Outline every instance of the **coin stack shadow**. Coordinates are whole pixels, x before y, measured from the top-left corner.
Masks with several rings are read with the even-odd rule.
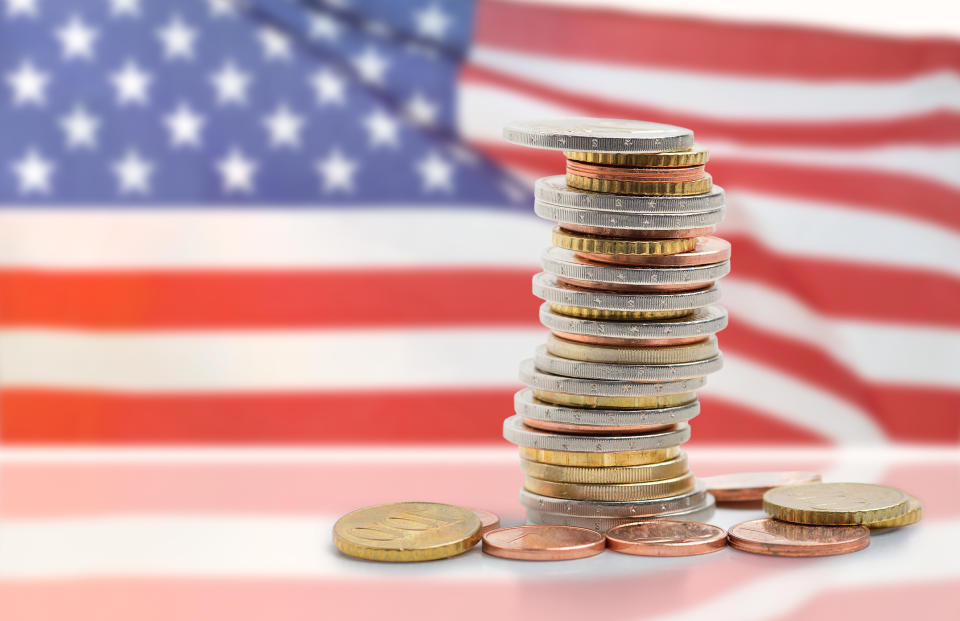
[[[643,518],[709,519],[715,501],[690,471],[681,445],[691,436],[688,422],[701,411],[696,391],[705,384],[705,376],[723,366],[715,334],[726,326],[726,310],[714,305],[720,294],[715,282],[729,272],[730,243],[711,235],[724,213],[724,193],[703,169],[709,153],[693,143],[693,133],[678,127],[690,138],[686,148],[667,152],[566,152],[568,174],[540,178],[535,185],[535,213],[555,223],[553,243],[540,257],[544,270],[533,278],[533,293],[544,300],[539,319],[552,333],[531,359],[521,362],[520,379],[528,387],[515,395],[515,415],[504,421],[504,437],[519,446],[526,480],[520,497],[530,523],[580,526],[602,531]]]

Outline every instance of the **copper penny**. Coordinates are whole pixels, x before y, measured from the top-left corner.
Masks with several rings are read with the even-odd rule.
[[[571,231],[596,235],[604,237],[610,237],[632,239],[661,239],[695,237],[708,235],[715,231],[715,226],[690,229],[670,230],[657,230],[629,229],[589,226],[578,225],[564,222],[563,228]]]
[[[813,526],[790,523],[768,518],[748,521],[731,527],[728,533],[728,542],[732,547],[749,552],[768,555],[794,557],[807,557],[837,555],[858,551],[868,546],[870,541],[870,530],[862,526]]]
[[[577,252],[576,256],[593,261],[623,265],[663,266],[666,267],[707,265],[724,261],[730,258],[731,252],[731,246],[729,242],[723,239],[711,236],[706,237],[700,236],[697,240],[696,247],[691,251],[667,255],[612,255]]]
[[[554,331],[553,334],[558,337],[571,341],[590,344],[614,346],[643,347],[650,347],[682,345],[706,341],[710,337],[706,336],[702,337],[697,336],[691,337],[663,339],[640,339],[583,335]]]
[[[481,521],[482,533],[484,533],[499,528],[500,524],[500,517],[493,513],[482,509],[470,508],[469,510],[475,513]]]
[[[592,556],[602,552],[606,545],[606,538],[596,531],[577,527],[545,525],[527,525],[494,530],[484,534],[482,540],[482,552],[498,557],[521,560],[551,561],[576,559]]]
[[[735,473],[703,478],[708,491],[713,494],[718,502],[741,502],[760,501],[766,491],[775,487],[794,484],[817,482],[821,481],[821,477],[818,473],[808,472],[755,472],[751,473]]]
[[[617,181],[642,182],[686,182],[699,180],[706,176],[704,165],[699,165],[679,167],[640,167],[610,166],[594,164],[573,160],[567,160],[566,173],[586,178]]]
[[[717,551],[726,546],[726,532],[721,528],[706,523],[686,521],[653,520],[618,526],[609,530],[606,535],[608,547],[612,550],[633,555],[666,557],[699,555]]]
[[[706,281],[687,284],[665,284],[643,285],[608,283],[585,281],[557,276],[556,279],[558,282],[582,288],[593,290],[640,293],[661,292],[674,292],[691,291],[705,288],[711,286],[714,281]]]

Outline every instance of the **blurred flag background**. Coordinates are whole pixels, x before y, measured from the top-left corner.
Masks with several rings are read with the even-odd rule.
[[[719,335],[726,368],[710,378],[690,443],[726,466],[776,464],[777,447],[870,447],[950,457],[948,469],[860,474],[869,479],[911,483],[958,485],[954,451],[960,436],[960,45],[954,11],[922,6],[893,15],[826,2],[781,7],[738,2],[706,7],[686,3],[337,0],[2,0],[0,14],[0,407],[8,554],[0,590],[23,599],[22,614],[70,614],[73,606],[96,603],[102,618],[166,618],[138,604],[161,600],[186,617],[230,599],[234,618],[256,618],[256,601],[283,601],[291,618],[310,611],[315,586],[211,581],[207,592],[186,581],[123,582],[125,574],[184,574],[338,572],[342,566],[288,566],[257,547],[242,561],[223,551],[283,532],[300,546],[298,521],[182,521],[197,511],[252,515],[334,514],[399,495],[485,506],[521,518],[515,497],[520,471],[499,430],[511,410],[518,363],[545,339],[529,284],[551,226],[532,215],[532,179],[563,171],[562,155],[512,147],[498,139],[506,120],[576,115],[642,119],[690,127],[713,155],[706,168],[728,193],[728,216],[717,232],[734,243],[732,274],[720,282],[731,325]],[[91,567],[8,546],[14,536],[55,549],[58,541],[99,558]],[[123,553],[154,537],[195,551],[155,564]],[[357,596],[359,586],[334,580],[320,590],[333,606]],[[780,466],[825,468],[822,451]],[[927,602],[948,601],[950,589],[924,586]],[[427,594],[408,585],[383,602]],[[37,588],[30,577],[52,580],[59,598]],[[551,590],[559,613],[581,608]],[[70,581],[87,571],[108,577],[90,584]],[[204,557],[205,543],[230,540]],[[871,606],[894,606],[878,594]]]

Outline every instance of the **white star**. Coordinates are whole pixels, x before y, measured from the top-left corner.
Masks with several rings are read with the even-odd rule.
[[[97,132],[100,126],[100,119],[86,111],[83,105],[78,103],[74,107],[70,114],[60,117],[59,123],[65,134],[66,148],[71,149],[78,149],[83,148],[94,149],[97,145]]]
[[[423,37],[436,40],[441,40],[445,38],[446,32],[451,23],[451,17],[442,11],[439,5],[432,4],[414,13],[414,17],[417,32]]]
[[[152,81],[152,76],[147,72],[141,70],[134,61],[128,59],[122,68],[110,75],[110,80],[116,90],[116,100],[119,105],[130,103],[147,105],[149,99],[148,90]]]
[[[226,61],[220,71],[211,75],[210,80],[217,92],[217,104],[225,105],[229,103],[246,104],[247,100],[247,89],[251,81],[250,75],[238,69],[232,61]]]
[[[274,148],[285,146],[296,148],[300,146],[300,132],[305,121],[304,117],[298,115],[293,112],[284,104],[278,104],[276,110],[270,115],[264,117],[262,122],[270,134],[270,146]]]
[[[13,105],[17,106],[29,103],[44,105],[46,101],[46,88],[50,79],[49,74],[35,68],[29,60],[23,60],[17,70],[6,74],[5,78],[13,92]]]
[[[211,16],[215,18],[223,16],[236,16],[236,0],[207,0]]]
[[[310,83],[315,92],[318,105],[322,105],[328,103],[333,103],[344,104],[346,83],[344,79],[333,71],[326,68],[322,68],[313,74],[310,79]]]
[[[139,16],[141,11],[140,0],[110,0],[111,6],[111,15],[115,17],[124,16]]]
[[[257,31],[257,37],[261,45],[263,55],[266,60],[288,60],[292,59],[291,40],[285,33],[275,27],[265,26]]]
[[[362,81],[379,85],[383,84],[388,63],[387,59],[372,47],[367,47],[361,54],[356,56],[352,59],[352,63]]]
[[[312,12],[309,18],[309,36],[313,39],[323,39],[334,43],[339,37],[340,31],[339,26],[336,20],[327,14],[319,12]]]
[[[438,111],[438,107],[420,92],[416,92],[407,102],[404,107],[405,112],[408,118],[413,122],[417,124],[430,126],[435,124]]]
[[[356,162],[345,157],[338,149],[333,148],[327,157],[316,162],[316,170],[323,178],[323,190],[328,193],[339,189],[348,192],[352,192],[354,188],[353,179],[357,166]]]
[[[6,16],[10,18],[18,16],[36,17],[38,15],[37,0],[6,0]]]
[[[128,194],[135,193],[145,195],[150,192],[150,178],[153,172],[154,166],[151,162],[143,158],[133,149],[129,149],[123,158],[112,163],[111,169],[117,178],[119,194]]]
[[[234,147],[230,151],[228,155],[218,161],[216,166],[222,177],[222,192],[227,193],[234,191],[248,193],[254,192],[253,177],[258,167],[255,160],[246,158],[238,148]]]
[[[192,111],[188,104],[181,102],[175,111],[164,117],[164,122],[170,133],[170,146],[174,148],[182,146],[191,146],[199,148],[202,144],[200,135],[205,123],[204,117]]]
[[[34,149],[30,148],[26,154],[19,160],[15,160],[11,165],[11,169],[18,178],[19,184],[19,193],[24,195],[34,192],[42,194],[49,194],[51,190],[51,177],[55,169],[53,161],[46,159]]]
[[[86,25],[77,15],[73,15],[68,22],[55,31],[55,35],[60,41],[62,59],[67,60],[73,58],[83,58],[89,60],[94,59],[94,44],[98,36],[98,31]]]
[[[395,148],[399,146],[399,140],[398,135],[399,125],[393,117],[380,109],[376,109],[362,121],[369,135],[369,145],[375,148],[381,146],[386,146]]]
[[[155,31],[164,48],[164,58],[169,60],[179,58],[194,59],[194,46],[198,32],[181,19],[179,15],[174,14],[167,25]]]
[[[416,165],[416,169],[422,179],[424,192],[428,192],[434,190],[438,190],[450,192],[454,191],[453,180],[453,167],[449,162],[442,158],[435,152],[430,152],[427,157],[419,161]]]

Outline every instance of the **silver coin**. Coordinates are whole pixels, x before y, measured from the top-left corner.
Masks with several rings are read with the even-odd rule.
[[[718,355],[707,359],[693,362],[670,364],[624,364],[591,362],[562,358],[549,353],[545,345],[537,347],[534,363],[536,369],[549,374],[586,379],[637,382],[654,382],[695,378],[702,377],[720,370],[723,365],[722,357]]]
[[[598,453],[650,450],[679,446],[690,438],[690,426],[685,423],[680,423],[673,429],[640,435],[619,435],[583,436],[556,433],[534,429],[524,425],[520,416],[516,415],[505,419],[503,425],[503,437],[510,442],[522,447],[547,450]]]
[[[538,511],[534,509],[527,509],[527,523],[532,524],[572,526],[586,528],[604,533],[617,526],[625,524],[635,523],[644,519],[659,519],[707,522],[714,516],[716,508],[716,502],[713,496],[707,493],[701,503],[682,510],[639,517],[593,517],[558,514]]]
[[[535,184],[535,198],[539,201],[561,207],[586,210],[642,214],[683,214],[717,210],[725,205],[725,192],[720,186],[714,185],[709,193],[689,196],[651,196],[623,195],[593,192],[567,187],[565,175],[554,175],[538,179]]]
[[[523,418],[556,423],[610,427],[615,426],[658,425],[673,424],[688,421],[699,414],[700,408],[698,400],[677,407],[637,410],[625,410],[578,408],[553,405],[535,399],[530,389],[523,389],[516,393],[514,399],[514,412]]]
[[[553,331],[571,334],[617,338],[656,339],[683,338],[711,335],[724,329],[727,324],[727,313],[724,308],[713,305],[695,309],[691,315],[675,319],[666,319],[643,321],[603,321],[565,316],[554,312],[548,302],[540,306],[540,322]]]
[[[694,309],[716,303],[721,297],[720,289],[716,285],[697,290],[666,293],[622,293],[591,290],[580,288],[558,281],[555,275],[543,272],[533,276],[532,287],[533,294],[551,304],[566,305],[592,309],[627,311],[668,311]]]
[[[671,381],[634,381],[582,379],[549,374],[537,370],[532,359],[526,359],[520,363],[519,379],[529,387],[538,390],[578,395],[618,397],[635,397],[669,395],[694,391],[704,386],[706,382],[705,377],[700,377]]]
[[[503,129],[504,140],[519,145],[554,150],[623,153],[641,153],[683,150],[694,146],[694,136],[691,130],[675,126],[632,120],[578,117],[510,122]]]
[[[546,272],[567,279],[590,282],[626,285],[673,285],[677,284],[690,285],[713,282],[728,274],[730,270],[729,260],[707,265],[674,267],[620,266],[601,264],[578,258],[574,252],[550,245],[541,255],[541,264]]]
[[[716,225],[724,219],[725,209],[722,207],[707,211],[681,214],[645,214],[590,210],[564,207],[535,200],[534,210],[537,215],[549,221],[563,224],[633,230],[677,230],[696,229]]]
[[[524,490],[520,491],[520,504],[529,510],[558,515],[600,518],[642,518],[682,511],[703,506],[708,494],[702,482],[697,481],[693,490],[673,497],[640,501],[591,501],[560,499],[544,496]]]

